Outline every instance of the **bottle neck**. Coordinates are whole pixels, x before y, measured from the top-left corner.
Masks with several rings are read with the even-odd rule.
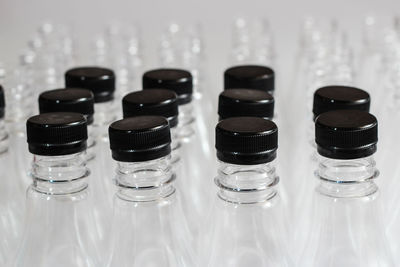
[[[379,174],[378,170],[376,168],[376,163],[372,156],[357,159],[345,160],[328,158],[318,155],[318,168],[316,172],[316,175],[319,180],[319,185],[316,187],[318,192],[324,195],[337,198],[347,198],[368,196],[378,191],[378,188],[374,180]]]
[[[108,126],[112,122],[116,120],[117,116],[117,109],[116,104],[114,100],[109,101],[100,103],[96,103],[95,106],[94,120],[93,125],[99,127],[104,126]]]
[[[86,162],[88,162],[94,159],[96,155],[95,154],[96,139],[95,130],[92,124],[91,124],[87,126],[88,130],[88,136],[87,143],[86,158]]]
[[[0,119],[0,154],[5,153],[8,149],[8,135],[6,130],[5,125],[4,119]]]
[[[193,104],[194,103],[190,102],[186,104],[184,104],[179,106],[179,114],[178,121],[179,119],[178,127],[179,135],[182,140],[184,140],[190,138],[194,133],[193,124],[195,120],[193,113]]]
[[[255,165],[237,165],[221,162],[218,170],[218,174],[215,179],[215,183],[219,188],[218,196],[225,201],[242,204],[250,204],[268,201],[277,195],[277,191],[276,186],[279,182],[279,178],[276,173],[275,167],[273,162]]]
[[[174,127],[172,128],[171,129],[171,163],[174,164],[178,163],[180,160],[180,152],[181,144],[179,136],[179,131],[178,127]]]
[[[78,152],[80,153],[58,156],[46,156],[34,155],[32,164],[31,175],[33,181],[32,188],[37,191],[42,193],[54,195],[62,195],[76,193],[86,189],[88,185],[87,178],[89,175],[89,171],[86,165],[86,152]]]
[[[172,170],[171,161],[171,156],[169,155],[165,157],[145,162],[118,162],[116,179],[116,183],[118,187],[117,196],[121,199],[128,201],[139,202],[147,202],[154,201],[165,198],[173,194],[175,191],[174,183],[175,175]]]

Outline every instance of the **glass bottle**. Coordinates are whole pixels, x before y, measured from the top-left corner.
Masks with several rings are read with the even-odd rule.
[[[86,166],[86,158],[85,154],[87,135],[86,119],[79,113],[59,113],[47,113],[31,117],[27,122],[27,134],[29,150],[33,155],[31,174],[33,181],[27,192],[27,205],[25,219],[25,231],[20,246],[11,266],[39,266],[43,267],[50,266],[99,266],[99,261],[97,249],[98,239],[95,222],[88,199],[88,186],[87,179],[89,172]]]
[[[78,67],[68,70],[65,74],[65,84],[67,88],[82,88],[91,90],[94,95],[95,107],[96,111],[94,115],[94,123],[93,125],[96,129],[96,137],[104,141],[108,141],[106,137],[108,125],[116,119],[118,115],[114,99],[116,77],[113,70],[99,67]]]
[[[240,266],[292,266],[288,250],[285,212],[282,208],[277,187],[279,180],[275,168],[275,162],[277,147],[278,130],[276,124],[271,121],[255,117],[235,117],[220,121],[216,127],[216,142],[217,156],[219,160],[218,174],[215,180],[218,192],[209,218],[203,228],[199,263],[203,266],[221,267]]]
[[[275,88],[275,75],[273,69],[266,66],[256,65],[238,65],[228,68],[224,73],[224,89],[242,88],[251,89],[255,89],[265,91],[273,95]]]
[[[166,117],[169,122],[171,133],[171,159],[177,178],[176,186],[182,199],[181,205],[188,223],[189,228],[194,236],[198,234],[199,222],[203,216],[204,210],[201,209],[204,203],[209,198],[199,195],[199,188],[201,188],[202,182],[195,179],[190,179],[188,173],[184,174],[181,160],[181,141],[178,135],[178,100],[177,96],[173,91],[164,89],[154,89],[150,90],[144,90],[131,93],[125,96],[122,100],[124,117],[125,118],[143,115],[154,115]]]
[[[386,238],[384,224],[382,220],[378,189],[374,179],[379,175],[372,155],[376,152],[377,136],[377,121],[374,116],[364,111],[352,110],[337,110],[324,113],[317,118],[315,125],[315,133],[318,153],[320,157],[316,174],[318,181],[312,200],[312,207],[307,222],[299,223],[297,231],[304,231],[308,234],[304,244],[299,244],[303,251],[299,258],[298,266],[350,266],[354,267],[387,266],[394,266]]]
[[[116,77],[114,71],[110,69],[99,67],[79,67],[68,70],[65,74],[65,83],[67,88],[84,88],[93,92],[95,105],[94,106],[95,110],[93,123],[91,127],[93,137],[96,142],[96,146],[94,148],[96,155],[96,160],[91,163],[92,176],[97,180],[102,180],[98,185],[102,184],[107,186],[99,191],[105,191],[110,187],[109,175],[115,167],[109,154],[108,151],[109,144],[107,136],[107,127],[119,116],[116,104],[114,100],[114,94],[116,86]],[[106,191],[108,192],[104,197],[107,198],[108,206],[111,207],[112,197],[111,191]]]
[[[0,265],[5,267],[7,261],[12,253],[14,253],[17,245],[17,242],[21,236],[23,216],[24,206],[24,193],[25,191],[24,184],[21,180],[16,171],[16,167],[11,156],[9,145],[8,134],[5,128],[4,118],[5,112],[5,102],[3,89],[0,85],[0,167],[3,171],[0,177],[0,236],[2,237],[0,241]]]
[[[91,186],[91,191],[90,200],[92,201],[93,211],[97,224],[98,231],[101,234],[100,239],[104,240],[109,227],[109,221],[108,219],[112,213],[112,191],[110,188],[113,182],[109,179],[101,179],[101,178],[97,169],[96,154],[98,153],[93,125],[94,121],[94,95],[90,90],[77,88],[62,88],[43,92],[39,97],[39,108],[40,114],[52,112],[74,112],[82,114],[86,118],[88,131],[87,148],[85,156],[86,158],[87,165],[91,173],[88,179]]]
[[[204,115],[206,111],[200,113],[198,108],[196,113],[195,103],[193,100],[193,78],[190,72],[180,69],[167,69],[162,69],[150,70],[143,75],[143,86],[144,90],[158,88],[165,88],[173,91],[177,94],[179,107],[178,128],[178,138],[182,141],[182,146],[180,151],[182,161],[180,175],[182,180],[181,183],[186,183],[184,187],[187,191],[183,194],[191,197],[195,204],[190,213],[195,217],[190,217],[193,223],[190,226],[194,236],[197,236],[199,228],[203,220],[200,216],[208,210],[207,200],[208,188],[210,188],[210,183],[203,177],[209,177],[212,173],[212,168],[205,168],[202,166],[212,166],[215,162],[211,154],[210,137],[204,120]]]
[[[302,145],[298,145],[296,150],[294,152],[296,156],[293,157],[300,166],[305,166],[300,177],[308,177],[310,170],[315,168],[317,159],[316,145],[313,131],[314,127],[314,122],[319,115],[325,112],[336,110],[360,110],[369,112],[370,104],[370,96],[368,92],[354,87],[338,85],[332,85],[319,88],[314,92],[312,110],[312,118],[307,118],[307,130],[306,135],[309,143],[302,142]],[[314,186],[310,186],[310,182],[308,178],[300,179],[297,176],[288,183],[290,193],[296,200],[292,202],[294,205],[293,211],[301,213],[306,216],[307,212],[306,213],[302,207],[310,205],[305,204],[312,200],[311,199],[311,191]],[[309,155],[309,157],[304,157],[304,155]]]
[[[195,266],[191,249],[191,238],[180,208],[179,196],[174,187],[176,176],[171,165],[170,146],[171,140],[168,122],[164,117],[154,116],[138,116],[116,121],[109,127],[110,146],[114,160],[118,163],[116,179],[117,190],[114,200],[114,211],[110,254],[107,266],[116,266],[120,267],[129,266]]]

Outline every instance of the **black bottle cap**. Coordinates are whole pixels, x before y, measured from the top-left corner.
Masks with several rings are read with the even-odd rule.
[[[115,85],[116,79],[115,75],[113,71],[109,69],[97,67],[80,67],[68,70],[65,74],[65,81],[66,87],[77,88],[82,88],[91,90],[93,92],[94,96],[95,103],[98,103],[110,101],[114,98]]]
[[[40,113],[59,112],[74,112],[79,113],[85,116],[89,126],[93,122],[94,106],[94,98],[93,93],[89,90],[85,89],[73,88],[67,88],[65,89],[58,89],[46,91],[39,95],[39,109]]]
[[[314,118],[323,113],[334,110],[360,110],[364,111],[369,112],[370,104],[370,95],[365,91],[354,87],[333,85],[320,88],[315,91],[314,95],[313,108]]]
[[[377,148],[378,134],[378,126],[377,119],[368,112],[356,110],[336,110],[332,111],[326,112],[317,117],[315,124],[315,138],[319,154],[325,157],[336,159],[355,159],[369,156],[375,153]]]
[[[275,76],[274,71],[270,68],[265,66],[253,65],[244,65],[240,66],[235,66],[230,68],[225,71],[224,76],[224,89],[237,88],[242,88],[255,89],[265,91],[272,93],[275,89],[274,82]]]
[[[4,118],[5,114],[5,99],[3,87],[0,84],[0,119]]]
[[[272,118],[274,114],[274,99],[272,95],[264,91],[257,90],[251,89],[229,89],[222,92],[219,96],[218,113],[221,120],[232,117],[237,117],[246,116],[253,117]]]
[[[171,140],[169,124],[165,118],[160,116],[136,116],[117,121],[111,124],[109,128],[110,147],[112,151],[112,156],[115,160],[125,162],[139,162],[157,159],[168,155],[171,151]]]
[[[278,145],[278,128],[274,122],[262,118],[254,117],[235,117],[223,120],[218,123],[216,127],[216,147],[218,159],[224,162],[242,165],[252,165],[270,162],[271,161],[276,158],[276,152]]]
[[[168,89],[174,91],[178,96],[178,104],[180,105],[189,103],[192,99],[193,87],[193,79],[191,73],[185,70],[177,69],[169,69],[158,69],[147,71],[143,76],[143,89],[147,89],[160,88]]]
[[[122,100],[123,112],[124,119],[125,118],[143,115],[161,116],[166,118],[169,122],[171,128],[177,126],[178,122],[178,100],[177,96],[174,91],[163,89],[155,89],[151,90],[147,90],[139,91],[127,94]]]
[[[27,129],[27,141],[29,145],[29,151],[34,154],[38,155],[51,156],[65,155],[77,153],[86,150],[87,132],[87,125],[86,120],[83,115],[78,113],[55,112],[53,113],[45,113],[31,117],[27,121],[26,125]]]

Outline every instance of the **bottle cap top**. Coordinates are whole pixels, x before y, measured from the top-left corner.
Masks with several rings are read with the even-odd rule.
[[[376,117],[367,112],[356,110],[336,110],[327,112],[326,112],[317,117],[315,124],[315,140],[317,144],[318,153],[323,156],[335,159],[355,159],[369,156],[375,153],[378,139],[378,123]]]
[[[224,162],[242,165],[254,165],[269,162],[276,158],[276,152],[278,145],[278,128],[274,122],[262,118],[254,117],[234,117],[220,121],[216,127],[216,147],[218,159]]]
[[[320,88],[315,91],[314,95],[313,108],[314,118],[323,113],[334,110],[360,110],[364,111],[369,112],[370,104],[370,95],[365,91],[354,87],[333,85],[335,86],[328,86]]]
[[[166,118],[169,122],[171,128],[177,126],[178,122],[178,100],[177,96],[174,91],[163,89],[154,89],[152,90],[146,90],[130,93],[125,96],[122,101],[123,110],[123,114],[124,118],[132,117],[136,116],[145,115],[161,116]]]
[[[191,73],[185,70],[179,69],[165,69],[158,69],[147,71],[143,76],[143,89],[148,89],[159,88],[168,89],[174,91],[178,96],[178,101],[179,105],[186,104],[192,101],[193,85],[193,79]]]
[[[274,71],[270,68],[265,66],[253,65],[243,65],[232,67],[226,70],[224,74],[224,89],[238,88],[242,88],[255,89],[265,91],[272,93],[275,89],[274,82],[275,76]]]
[[[83,115],[78,113],[55,112],[53,113],[45,113],[31,117],[27,121],[26,125],[27,129],[27,140],[30,152],[37,155],[52,156],[65,155],[77,153],[86,150],[87,132],[87,125],[86,120]]]
[[[116,78],[114,72],[109,69],[97,67],[79,67],[68,70],[65,74],[65,79],[66,87],[77,88],[82,88],[91,90],[93,92],[94,96],[95,103],[107,102],[113,100],[114,96]]]
[[[89,90],[85,89],[73,88],[66,88],[64,89],[58,89],[46,91],[39,95],[39,109],[40,113],[61,112],[74,112],[79,113],[85,116],[87,120],[88,125],[93,122],[94,106],[94,98],[93,93]]]
[[[125,162],[139,162],[157,159],[168,155],[171,151],[171,140],[169,124],[165,118],[160,116],[136,116],[117,121],[111,124],[109,128],[110,147],[112,151],[112,156],[115,160]]]
[[[274,100],[273,96],[268,93],[264,91],[257,90],[251,89],[229,89],[223,91],[219,96],[218,112],[220,119],[225,119],[231,117],[239,117],[246,116],[253,117],[272,118],[274,114]]]

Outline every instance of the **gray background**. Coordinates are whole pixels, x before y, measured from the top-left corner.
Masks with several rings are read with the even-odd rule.
[[[203,24],[206,35],[207,53],[213,60],[221,57],[225,60],[230,39],[230,26],[234,18],[241,16],[246,18],[265,17],[269,19],[274,30],[276,47],[280,65],[288,65],[294,57],[302,19],[309,14],[318,18],[338,18],[341,27],[348,29],[349,34],[353,41],[359,41],[363,17],[369,13],[385,20],[400,11],[400,0],[356,0],[348,1],[344,0],[326,1],[311,0],[295,1],[284,0],[278,1],[249,0],[243,1],[221,0],[216,1],[174,0],[147,0],[143,1],[121,0],[108,1],[104,0],[70,0],[66,1],[50,0],[0,0],[0,61],[4,61],[11,66],[39,24],[45,20],[72,24],[77,35],[82,42],[94,33],[100,31],[108,21],[116,19],[128,22],[138,22],[144,30],[143,33],[147,65],[155,65],[154,51],[156,47],[161,29],[169,22],[173,20],[183,24],[200,20]],[[214,67],[223,68],[223,61],[214,60]]]

